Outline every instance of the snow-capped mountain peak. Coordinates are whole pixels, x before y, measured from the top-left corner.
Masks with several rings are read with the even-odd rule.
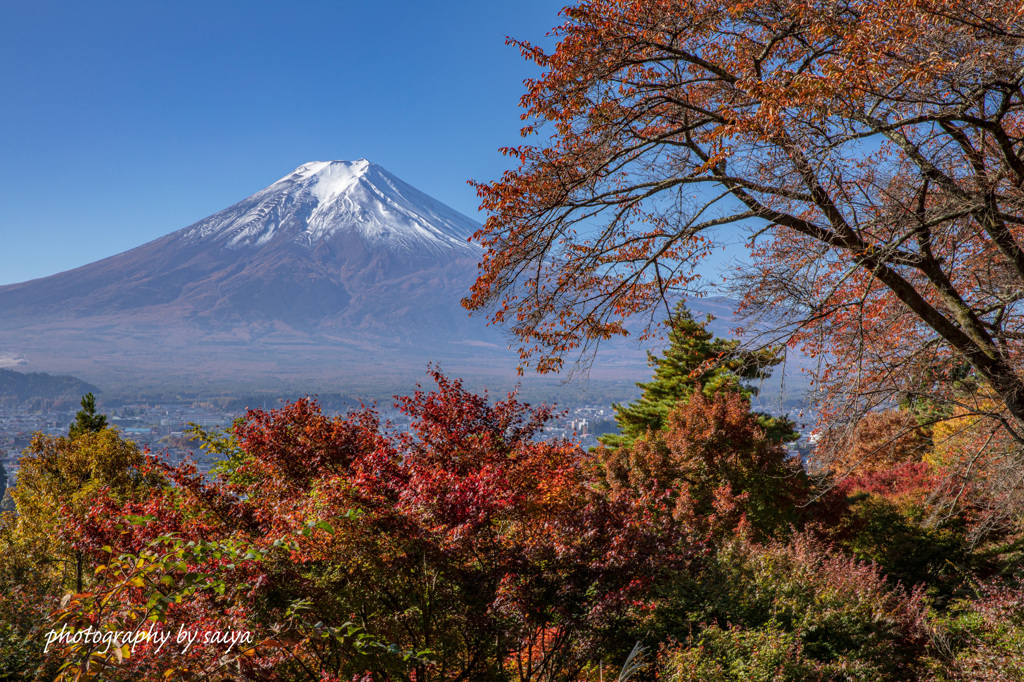
[[[267,189],[272,188],[283,183],[290,185],[295,184],[311,185],[314,195],[322,202],[330,201],[348,190],[364,176],[372,164],[364,158],[352,162],[342,161],[317,161],[305,163]]]
[[[257,247],[284,240],[311,247],[343,235],[357,235],[371,250],[384,249],[394,253],[417,257],[430,256],[479,255],[479,248],[467,240],[479,226],[476,222],[414,188],[379,166],[365,159],[353,161],[316,161],[303,164],[281,179],[245,200],[179,232],[179,238],[191,243],[212,240],[229,249]]]
[[[28,356],[35,369],[96,372],[107,381],[113,368],[148,376],[211,378],[233,372],[243,383],[262,373],[275,386],[298,370],[321,378],[331,373],[343,385],[360,366],[379,384],[383,357],[421,373],[428,359],[480,357],[480,366],[489,366],[491,349],[501,347],[501,338],[479,320],[470,319],[460,304],[475,279],[482,249],[466,240],[479,225],[365,159],[353,161],[318,161],[307,163],[244,200],[190,226],[94,263],[38,280],[0,287],[0,349]]]

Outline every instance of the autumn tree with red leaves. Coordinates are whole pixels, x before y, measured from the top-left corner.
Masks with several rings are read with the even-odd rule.
[[[727,537],[741,529],[761,539],[785,533],[794,525],[799,525],[809,515],[805,509],[811,497],[807,476],[797,461],[791,459],[783,446],[769,437],[750,410],[749,402],[737,393],[720,393],[707,398],[698,389],[688,402],[682,402],[669,414],[664,432],[652,432],[628,445],[613,450],[601,449],[597,453],[605,483],[613,490],[632,489],[648,496],[662,492],[677,523],[693,538]]]
[[[225,658],[222,646],[197,646],[185,657],[176,649],[139,648],[132,659],[114,660],[114,653],[91,664],[106,680],[201,674],[226,679],[306,679],[441,680],[570,680],[619,652],[622,631],[654,576],[683,559],[668,515],[658,515],[628,494],[606,496],[593,488],[586,454],[570,441],[536,439],[553,412],[547,407],[531,408],[510,398],[492,403],[436,372],[437,390],[399,399],[398,406],[412,420],[409,433],[396,432],[368,408],[337,419],[323,415],[314,401],[302,400],[273,411],[251,410],[217,446],[231,454],[232,470],[211,484],[187,467],[166,467],[175,487],[156,490],[149,500],[123,505],[113,498],[95,502],[90,513],[75,519],[76,544],[102,561],[101,581],[87,595],[76,595],[60,615],[61,622],[137,624],[153,617],[165,627],[254,632],[253,646]],[[80,672],[96,652],[78,648],[68,653]]]
[[[565,8],[553,52],[517,41],[524,55],[547,70],[523,95],[524,136],[541,140],[502,150],[519,164],[496,182],[476,184],[489,218],[475,238],[488,249],[467,308],[488,311],[522,340],[522,360],[542,371],[559,369],[567,352],[625,333],[627,317],[666,308],[663,303],[694,288],[695,266],[723,234],[747,234],[754,259],[738,279],[747,313],[781,330],[786,341],[828,359],[817,380],[823,391],[823,412],[854,420],[867,410],[895,398],[964,403],[954,386],[965,369],[992,392],[994,404],[983,412],[1024,443],[1024,378],[1022,374],[1024,256],[1024,14],[1018,2],[950,0],[851,0],[820,2],[785,0],[590,0]]]

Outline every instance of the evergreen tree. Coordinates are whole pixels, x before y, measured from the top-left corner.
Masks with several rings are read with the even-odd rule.
[[[752,383],[770,377],[770,369],[782,361],[777,349],[753,351],[739,350],[740,341],[717,338],[705,327],[713,318],[710,314],[704,322],[695,321],[683,301],[676,306],[670,321],[669,346],[659,358],[648,351],[648,363],[655,370],[652,381],[636,383],[644,391],[639,399],[626,405],[613,404],[620,433],[602,436],[598,439],[608,448],[629,445],[649,431],[664,430],[669,413],[681,402],[687,402],[699,386],[707,398],[721,392],[738,392],[748,400],[759,391]],[[759,424],[774,442],[794,441],[797,437],[792,421],[755,412]]]
[[[86,433],[100,432],[107,424],[107,419],[105,415],[96,413],[96,407],[95,396],[90,392],[82,397],[81,404],[83,409],[76,413],[76,420],[71,426],[69,432],[69,436],[73,438]]]

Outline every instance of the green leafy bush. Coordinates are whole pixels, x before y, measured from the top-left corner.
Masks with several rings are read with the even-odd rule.
[[[710,557],[700,574],[680,580],[667,591],[659,616],[662,638],[685,642],[669,652],[663,672],[672,680],[736,679],[915,680],[927,649],[926,607],[920,591],[909,592],[890,585],[873,565],[855,561],[805,534],[796,534],[789,542],[760,545],[739,537]]]

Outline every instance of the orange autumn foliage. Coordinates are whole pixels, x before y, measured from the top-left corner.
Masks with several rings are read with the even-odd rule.
[[[568,353],[629,332],[626,323],[698,288],[696,265],[720,242],[747,239],[753,258],[734,281],[747,311],[813,355],[829,359],[817,377],[826,414],[851,418],[906,394],[950,402],[955,377],[965,365],[998,396],[1001,412],[1024,424],[1024,379],[1021,371],[1024,311],[1019,303],[1024,278],[1024,11],[1016,0],[847,0],[839,3],[795,0],[585,0],[565,9],[553,52],[518,40],[523,55],[546,69],[522,97],[525,143],[501,150],[517,165],[495,182],[476,184],[488,221],[475,238],[488,249],[467,308],[489,311],[494,322],[506,325],[520,340],[522,363],[544,371],[560,369]]]
[[[746,399],[736,393],[720,393],[708,398],[697,390],[688,402],[681,402],[669,416],[666,429],[614,450],[600,449],[599,456],[607,483],[613,489],[630,489],[666,501],[674,519],[694,538],[729,536],[738,529],[750,530],[757,537],[770,537],[778,530],[785,532],[788,525],[800,523],[799,506],[807,502],[810,492],[809,482],[798,461],[792,459],[782,445],[770,439],[758,424]]]
[[[818,459],[827,462],[828,467],[837,476],[889,468],[902,464],[922,461],[929,454],[931,443],[910,413],[898,409],[869,413],[848,429],[829,429],[817,443]]]

